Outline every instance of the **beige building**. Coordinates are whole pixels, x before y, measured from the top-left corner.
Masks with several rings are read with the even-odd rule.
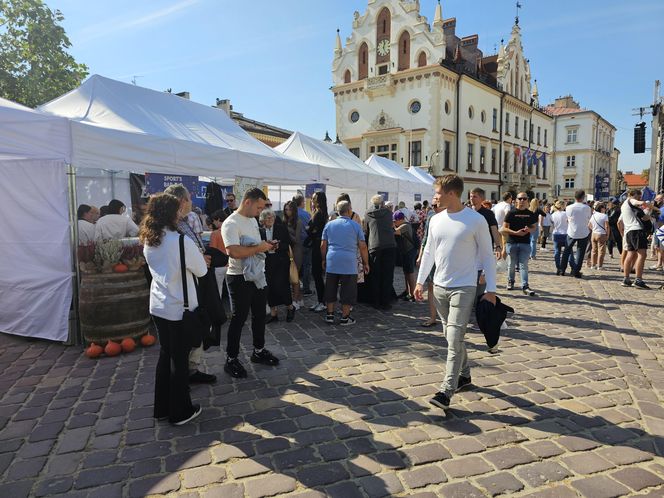
[[[619,150],[614,147],[616,128],[595,111],[583,109],[573,99],[571,95],[556,99],[554,103],[546,107],[545,111],[554,118],[554,152],[553,156],[554,172],[554,191],[557,197],[569,200],[573,200],[575,190],[582,189],[593,198],[603,200],[621,193],[617,189]]]
[[[350,150],[363,160],[374,154],[390,158],[407,168],[412,165],[429,171],[436,176],[454,171],[463,176],[468,190],[478,186],[485,189],[489,198],[497,199],[506,190],[532,190],[537,197],[543,198],[552,195],[552,172],[550,162],[553,132],[553,119],[539,108],[536,82],[532,82],[529,64],[522,47],[520,27],[516,18],[508,43],[500,46],[499,53],[486,56],[478,49],[479,38],[476,34],[460,38],[456,33],[456,18],[443,18],[443,6],[437,4],[432,25],[419,11],[419,2],[415,0],[368,0],[367,10],[362,14],[355,12],[352,30],[343,45],[338,34],[332,68],[337,134]]]

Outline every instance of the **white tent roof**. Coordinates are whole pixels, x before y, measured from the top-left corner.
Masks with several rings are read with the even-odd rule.
[[[290,158],[315,164],[320,165],[320,182],[348,189],[366,189],[380,191],[396,191],[397,183],[393,177],[383,175],[373,170],[343,146],[325,142],[300,133],[296,132],[285,142],[274,149]]]
[[[69,124],[66,119],[45,115],[22,105],[0,98],[0,158],[5,159],[58,159],[66,162],[70,161],[70,147]]]
[[[76,89],[40,107],[41,112],[71,119],[72,141],[72,163],[78,167],[103,168],[124,171],[172,173],[231,178],[237,175],[264,179],[273,183],[300,181],[305,183],[317,180],[318,172],[315,167],[285,158],[244,131],[222,110],[199,104],[165,92],[156,91],[94,75]]]
[[[406,170],[396,162],[386,158],[372,154],[366,162],[366,164],[379,174],[390,176],[399,180],[399,192],[416,193],[427,193],[431,188],[431,182],[425,182],[419,177],[413,175]]]
[[[435,180],[433,176],[427,173],[422,169],[414,166],[410,166],[408,170],[409,173],[419,178],[423,181],[432,185]]]

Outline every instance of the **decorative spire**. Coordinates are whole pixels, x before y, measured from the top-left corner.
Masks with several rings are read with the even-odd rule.
[[[503,59],[505,56],[505,52],[504,39],[502,39],[500,40],[499,59]]]
[[[435,9],[434,22],[433,24],[434,28],[440,28],[442,29],[443,24],[442,11],[442,7],[440,1],[441,0],[438,0],[438,2]]]
[[[462,62],[463,60],[460,47],[460,44],[457,44],[455,52],[454,61],[454,62],[458,64]]]
[[[342,145],[342,141],[340,139],[338,133],[336,136],[336,139],[334,143],[337,145]]]
[[[327,130],[324,138],[323,141],[329,143],[333,142],[332,141],[329,135],[328,131]]]
[[[335,57],[340,57],[342,54],[342,46],[340,36],[340,31],[341,30],[337,29],[336,34],[336,42],[335,49],[334,54],[335,52]]]
[[[535,78],[532,92],[532,96],[536,98],[539,96],[537,84],[537,80]]]

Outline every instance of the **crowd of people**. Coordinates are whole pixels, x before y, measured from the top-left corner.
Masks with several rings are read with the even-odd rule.
[[[329,213],[326,192],[315,192],[311,200],[311,213],[305,209],[305,197],[299,194],[284,204],[280,217],[262,190],[250,188],[238,203],[233,192],[225,195],[226,206],[206,217],[192,208],[191,195],[183,185],[174,185],[150,199],[140,229],[124,214],[124,204],[112,200],[104,217],[92,205],[79,207],[79,233],[82,241],[136,235],[141,239],[151,278],[150,307],[162,346],[158,363],[155,393],[155,416],[180,425],[198,416],[201,407],[192,404],[188,386],[192,383],[215,383],[217,376],[200,370],[204,344],[188,344],[182,321],[184,306],[183,283],[199,292],[189,292],[188,309],[221,307],[224,318],[211,323],[218,337],[225,318],[223,299],[227,293],[231,316],[227,331],[225,372],[235,378],[248,376],[239,355],[242,330],[250,314],[253,346],[249,361],[271,366],[279,365],[279,359],[266,348],[266,325],[280,320],[279,309],[284,307],[286,323],[296,319],[296,312],[303,309],[305,295],[315,298],[308,310],[322,313],[324,322],[347,327],[356,323],[352,311],[360,300],[383,312],[391,309],[396,299],[411,301],[428,300],[429,317],[421,325],[429,328],[441,321],[448,343],[446,374],[440,390],[430,402],[445,409],[456,392],[472,384],[464,339],[472,309],[483,301],[496,305],[496,273],[506,271],[508,291],[514,289],[517,272],[524,295],[537,296],[530,287],[528,265],[552,238],[556,274],[583,278],[583,260],[590,269],[602,271],[607,247],[612,258],[614,249],[620,253],[623,285],[648,288],[642,277],[650,236],[658,257],[655,269],[661,270],[663,253],[658,230],[664,222],[658,210],[664,196],[659,195],[653,203],[643,202],[638,191],[630,191],[625,202],[587,202],[583,191],[576,191],[575,202],[537,200],[525,192],[503,194],[501,202],[491,203],[481,188],[471,189],[467,203],[462,201],[463,181],[458,175],[446,175],[435,180],[433,201],[414,204],[412,211],[402,202],[395,206],[380,195],[373,196],[363,219],[353,209],[349,194],[338,196]],[[394,269],[401,266],[406,289],[398,297],[394,291]],[[184,283],[178,246],[180,234],[184,235],[185,278]],[[202,239],[204,230],[211,230],[209,245]],[[200,286],[205,277],[214,285]],[[213,292],[217,300],[211,300],[204,292]]]

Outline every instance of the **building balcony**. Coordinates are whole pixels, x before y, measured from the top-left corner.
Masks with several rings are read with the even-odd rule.
[[[394,86],[392,83],[392,76],[390,73],[372,77],[366,79],[365,88],[366,95],[373,96],[386,95],[394,92]]]
[[[521,177],[522,175],[518,173],[508,172],[503,172],[505,173],[501,173],[501,180],[503,184],[510,185],[520,185],[521,183]]]

